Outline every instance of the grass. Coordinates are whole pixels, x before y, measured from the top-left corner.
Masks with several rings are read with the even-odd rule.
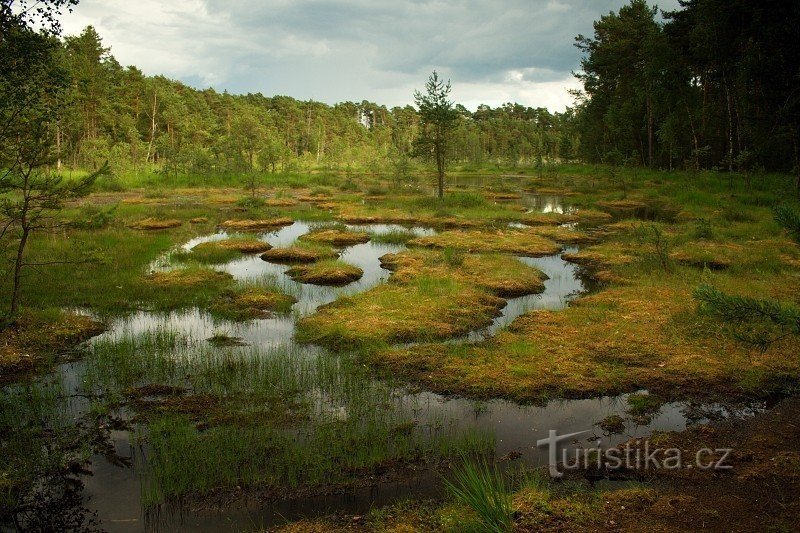
[[[497,468],[490,466],[485,461],[475,461],[465,460],[463,464],[453,470],[452,475],[452,480],[445,479],[445,486],[451,497],[461,504],[468,507],[479,517],[481,524],[480,530],[495,533],[503,533],[512,531],[512,494],[503,475]]]
[[[785,337],[763,354],[757,348],[740,343],[726,332],[725,325],[700,312],[691,296],[694,289],[708,273],[681,266],[671,273],[657,271],[643,273],[641,264],[618,267],[626,282],[582,298],[564,311],[532,311],[518,318],[509,329],[482,343],[463,345],[424,344],[413,347],[379,350],[369,356],[373,363],[437,390],[456,392],[478,397],[502,396],[525,402],[556,396],[588,396],[629,391],[642,387],[659,392],[665,397],[719,394],[756,396],[789,386],[800,368],[800,363],[794,355],[800,348],[797,337]],[[727,272],[713,275],[717,283],[735,293],[769,293],[778,298],[792,298],[800,280],[790,270],[779,276],[770,269],[761,279],[740,277]]]
[[[335,229],[324,229],[314,230],[300,237],[300,241],[306,241],[314,243],[323,244],[340,247],[364,243],[368,242],[370,238],[368,234],[363,232],[356,232],[333,228]]]
[[[25,310],[14,325],[0,330],[0,384],[15,380],[21,377],[48,369],[56,360],[58,356],[73,350],[75,345],[101,333],[106,328],[103,324],[89,317],[59,310],[50,309],[45,311]]]
[[[473,230],[471,231],[445,231],[433,236],[421,237],[409,241],[409,246],[416,246],[432,248],[452,248],[472,252],[481,252],[502,253],[535,257],[557,254],[561,247],[551,240],[536,233],[532,230]]]
[[[494,168],[484,180],[487,190],[448,190],[444,202],[411,187],[399,191],[371,178],[325,174],[264,176],[260,186],[266,202],[241,202],[243,181],[239,178],[129,175],[61,213],[68,224],[60,233],[33,235],[29,261],[62,263],[27,272],[23,293],[25,306],[38,317],[9,346],[23,346],[19,354],[39,349],[44,363],[83,337],[65,334],[62,342],[35,346],[37,328],[59,329],[63,309],[85,307],[102,316],[116,316],[137,309],[166,310],[197,306],[230,320],[286,311],[292,302],[268,281],[244,286],[202,267],[241,254],[214,246],[172,256],[188,263],[180,272],[147,276],[179,245],[226,222],[298,220],[419,224],[446,230],[436,236],[416,238],[403,231],[377,242],[409,243],[416,248],[383,259],[394,271],[391,281],[361,294],[341,298],[301,322],[299,337],[338,348],[362,348],[357,356],[307,357],[309,352],[188,341],[173,333],[154,331],[141,337],[96,341],[87,361],[86,387],[105,396],[91,411],[99,416],[123,404],[142,421],[137,436],[150,440],[154,453],[144,475],[146,502],[153,503],[213,489],[228,490],[241,484],[279,493],[344,486],[407,462],[433,460],[488,444],[481,437],[452,435],[414,424],[415,416],[398,403],[394,385],[373,381],[367,363],[400,379],[416,381],[429,389],[486,398],[502,396],[525,402],[647,389],[665,401],[687,396],[730,395],[762,396],[793,388],[800,368],[798,338],[788,336],[763,351],[742,344],[718,317],[702,312],[691,297],[698,285],[709,284],[730,295],[774,300],[787,307],[800,304],[800,256],[792,214],[799,211],[788,176],[760,175],[749,188],[741,176],[638,170],[635,176],[624,170],[627,191],[608,179],[604,167],[566,164],[545,173],[530,172],[507,187]],[[0,487],[10,503],[44,470],[56,471],[68,453],[42,451],[68,448],[67,442],[85,442],[56,411],[58,389],[32,391],[14,386],[3,388],[3,455],[0,461]],[[489,340],[467,345],[440,343],[491,322],[503,302],[498,297],[537,291],[543,278],[510,255],[545,255],[560,250],[559,243],[581,243],[581,250],[565,257],[588,266],[604,284],[563,311],[531,311]],[[652,495],[639,488],[602,493],[554,490],[532,482],[513,492],[514,523],[518,528],[606,526],[595,519],[609,505],[644,511],[654,505]],[[480,514],[453,500],[443,503],[375,510],[364,519],[370,524],[457,529]],[[568,196],[577,210],[567,215],[530,213],[515,199],[495,203],[497,191],[510,198],[523,189]],[[317,260],[335,257],[329,246],[301,245],[294,251],[273,251],[278,261]],[[579,222],[578,230],[555,227],[560,222]],[[531,228],[507,229],[507,222],[524,222]],[[387,347],[387,343],[422,342],[412,347]],[[155,231],[131,229],[143,221]],[[322,231],[342,232],[342,227],[327,225]],[[786,208],[776,222],[774,205]],[[0,287],[7,292],[9,279],[3,276]]]
[[[294,280],[303,283],[319,285],[342,286],[358,280],[363,276],[363,270],[359,268],[339,260],[324,260],[308,264],[295,266],[286,271],[287,275]]]
[[[217,241],[204,242],[195,246],[190,250],[183,250],[171,254],[170,259],[177,262],[207,264],[220,264],[228,262],[244,254],[261,253],[271,249],[271,245],[265,241],[243,237],[235,237]]]
[[[316,313],[301,320],[298,325],[298,338],[304,342],[311,342],[339,348],[344,347],[429,340],[441,340],[466,334],[471,330],[487,326],[506,302],[457,280],[422,275],[407,283],[391,283],[378,286],[368,291],[348,297],[343,297],[330,304],[320,307]]]
[[[276,497],[311,487],[333,487],[354,483],[378,469],[384,470],[461,453],[479,452],[491,444],[481,434],[456,434],[446,427],[416,427],[411,408],[399,400],[398,392],[390,384],[374,381],[361,365],[347,357],[333,358],[285,348],[234,347],[229,349],[195,344],[168,329],[95,342],[86,360],[85,392],[100,393],[113,405],[128,405],[143,416],[147,424],[137,431],[137,440],[148,442],[150,452],[144,471],[144,500],[147,505],[187,495],[244,487],[264,490]]]
[[[291,246],[282,248],[273,248],[260,255],[261,259],[272,263],[283,264],[305,264],[323,260],[334,259],[339,255],[329,247],[299,241]]]
[[[511,297],[542,292],[544,288],[543,281],[547,278],[542,272],[510,256],[498,254],[465,254],[459,250],[447,248],[441,251],[436,250],[413,249],[394,254],[387,254],[380,258],[382,266],[394,272],[392,279],[396,282],[407,282],[420,275],[450,277],[481,288],[501,297]]]

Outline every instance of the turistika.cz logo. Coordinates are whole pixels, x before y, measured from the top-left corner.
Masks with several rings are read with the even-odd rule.
[[[555,478],[562,478],[564,473],[559,470],[559,465],[566,470],[571,470],[595,468],[641,470],[696,468],[704,470],[725,470],[733,468],[726,462],[733,449],[729,448],[719,448],[715,449],[705,448],[699,450],[691,457],[683,457],[687,455],[680,448],[650,448],[650,442],[646,440],[643,447],[632,446],[628,443],[622,447],[601,448],[599,438],[595,447],[583,447],[570,450],[565,447],[561,450],[561,459],[559,463],[558,445],[590,432],[592,430],[587,430],[561,435],[555,430],[549,430],[549,437],[537,441],[537,447],[548,447],[548,462],[550,475]]]

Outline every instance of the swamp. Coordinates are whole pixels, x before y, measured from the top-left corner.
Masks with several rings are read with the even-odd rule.
[[[766,135],[756,119],[773,101],[749,102],[745,87],[705,86],[708,110],[694,81],[657,98],[698,106],[677,118],[658,107],[659,133],[647,136],[650,92],[635,113],[602,92],[629,79],[624,72],[607,72],[606,54],[625,55],[626,24],[675,44],[680,28],[708,29],[708,1],[692,2],[658,16],[644,1],[634,0],[596,22],[594,38],[581,37],[584,101],[562,113],[510,104],[471,111],[448,100],[451,88],[434,71],[414,107],[356,106],[213,91],[120,67],[91,25],[81,35],[61,37],[58,21],[74,3],[43,2],[40,12],[3,3],[2,58],[27,58],[0,68],[0,112],[11,128],[0,131],[0,232],[2,315],[0,327],[0,531],[484,531],[792,531],[800,513],[800,199],[797,78],[783,85],[739,57],[737,83],[751,75],[792,95]],[[707,121],[703,149],[689,132],[700,115]],[[727,121],[733,90],[744,119]],[[750,39],[769,51],[775,43],[755,32]]]

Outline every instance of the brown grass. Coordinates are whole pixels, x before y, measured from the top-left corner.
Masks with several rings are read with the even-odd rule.
[[[361,278],[363,274],[362,269],[337,260],[327,260],[305,265],[299,265],[289,269],[286,274],[294,280],[303,283],[318,285],[340,286],[348,284]]]
[[[418,246],[434,248],[451,248],[463,250],[470,252],[491,252],[512,254],[533,257],[557,254],[561,247],[551,240],[540,235],[530,230],[485,230],[463,231],[446,231],[432,236],[416,238],[408,242],[410,246]]]
[[[800,369],[800,361],[793,354],[800,353],[800,339],[783,339],[765,354],[739,343],[723,332],[721,325],[696,313],[690,285],[677,274],[666,283],[651,280],[630,286],[612,288],[583,298],[564,311],[534,311],[520,317],[510,327],[489,341],[473,345],[424,344],[408,349],[388,349],[374,355],[374,363],[423,383],[434,390],[456,392],[482,397],[504,396],[521,401],[531,401],[548,395],[587,396],[646,388],[671,397],[678,391],[685,395],[715,392],[735,394],[757,390],[768,382],[794,379]]]
[[[174,228],[181,226],[182,222],[176,219],[166,219],[162,220],[153,218],[147,218],[134,223],[129,226],[132,229],[153,231],[154,230],[160,230]]]
[[[336,229],[324,229],[317,231],[313,231],[304,235],[300,236],[299,240],[322,244],[326,244],[334,246],[347,246],[369,242],[370,238],[369,235],[363,232],[355,232]]]
[[[438,251],[415,249],[394,254],[390,253],[381,257],[381,266],[394,272],[392,281],[407,283],[420,276],[450,277],[482,288],[500,297],[511,297],[537,293],[544,290],[543,280],[547,278],[542,272],[510,256],[495,254],[469,254],[464,256],[460,265],[456,266],[448,264],[442,253]]]
[[[337,254],[332,250],[319,247],[312,247],[292,246],[283,248],[273,248],[261,254],[260,258],[271,263],[286,264],[295,264],[312,263],[324,259],[329,259],[337,257]]]
[[[216,248],[220,248],[228,250],[234,250],[242,253],[249,254],[264,252],[273,248],[269,243],[255,239],[241,238],[231,238],[223,240],[201,243],[194,247],[194,250],[201,250],[205,248],[211,249]]]
[[[191,286],[207,284],[227,283],[234,278],[228,273],[214,271],[209,269],[198,269],[178,269],[167,271],[154,272],[146,276],[147,282],[157,285],[174,286]]]
[[[227,220],[221,223],[220,226],[227,229],[244,231],[266,229],[289,225],[293,224],[293,220],[288,217],[275,217],[277,218],[263,219],[249,219]]]
[[[320,307],[315,314],[301,320],[299,324],[298,338],[304,341],[318,343],[337,348],[360,345],[446,339],[463,335],[472,330],[489,325],[506,302],[481,290],[450,279],[416,278],[410,284],[388,283],[352,297],[341,298],[330,304]]]

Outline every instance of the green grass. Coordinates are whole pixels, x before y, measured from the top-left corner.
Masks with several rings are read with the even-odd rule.
[[[86,359],[85,385],[88,392],[99,393],[110,403],[125,402],[125,392],[150,384],[169,389],[187,389],[186,395],[149,413],[148,423],[136,432],[151,445],[144,471],[144,502],[152,504],[188,494],[240,486],[257,487],[282,493],[300,488],[347,484],[378,469],[489,449],[491,441],[480,433],[456,433],[447,423],[416,426],[412,409],[399,401],[401,392],[388,383],[374,381],[364,367],[348,357],[317,356],[290,348],[268,349],[253,347],[226,349],[203,344],[195,345],[170,330],[157,330],[146,334],[96,341]],[[199,422],[208,429],[197,430]]]
[[[445,478],[445,485],[448,492],[455,500],[471,509],[480,519],[479,531],[498,533],[511,532],[513,523],[512,516],[512,494],[508,485],[501,472],[495,467],[490,465],[485,461],[465,460],[461,465],[452,471],[452,480]]]

